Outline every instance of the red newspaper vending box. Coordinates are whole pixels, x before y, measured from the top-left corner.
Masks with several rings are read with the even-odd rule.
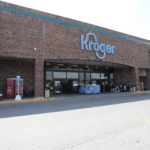
[[[15,80],[7,80],[6,91],[6,96],[7,98],[11,98],[15,97]]]

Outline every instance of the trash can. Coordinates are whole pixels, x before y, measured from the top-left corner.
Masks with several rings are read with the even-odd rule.
[[[1,91],[0,92],[0,101],[2,101],[2,97],[3,95]]]
[[[45,90],[45,98],[50,98],[50,90],[48,89],[49,90]]]

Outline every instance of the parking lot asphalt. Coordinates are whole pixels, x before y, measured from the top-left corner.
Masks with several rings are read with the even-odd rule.
[[[22,150],[31,149],[35,150],[39,149],[46,150],[96,150],[102,149],[105,150],[134,150],[150,150],[150,93],[138,94],[133,94],[124,92],[126,93],[112,93],[84,95],[84,94],[56,95],[53,97],[58,100],[50,101],[43,101],[20,103],[1,104],[0,107],[0,144],[0,149],[3,150],[9,149],[14,150]]]

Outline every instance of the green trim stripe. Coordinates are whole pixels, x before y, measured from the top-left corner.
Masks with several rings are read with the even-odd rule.
[[[51,21],[59,23],[68,25],[77,27],[85,29],[94,31],[106,34],[117,37],[133,41],[141,43],[150,45],[150,42],[146,42],[141,40],[136,39],[121,35],[106,31],[90,27],[82,25],[75,23],[70,22],[62,20],[49,17],[37,14],[32,13],[25,11],[20,10],[8,7],[2,6],[0,4],[0,9],[12,12],[21,14],[29,16],[38,18]]]

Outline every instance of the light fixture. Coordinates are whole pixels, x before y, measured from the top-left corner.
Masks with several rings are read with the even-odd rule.
[[[64,66],[64,64],[59,64],[60,66]]]
[[[37,50],[35,47],[34,50]]]
[[[72,65],[70,66],[77,67],[77,65],[76,65]]]

